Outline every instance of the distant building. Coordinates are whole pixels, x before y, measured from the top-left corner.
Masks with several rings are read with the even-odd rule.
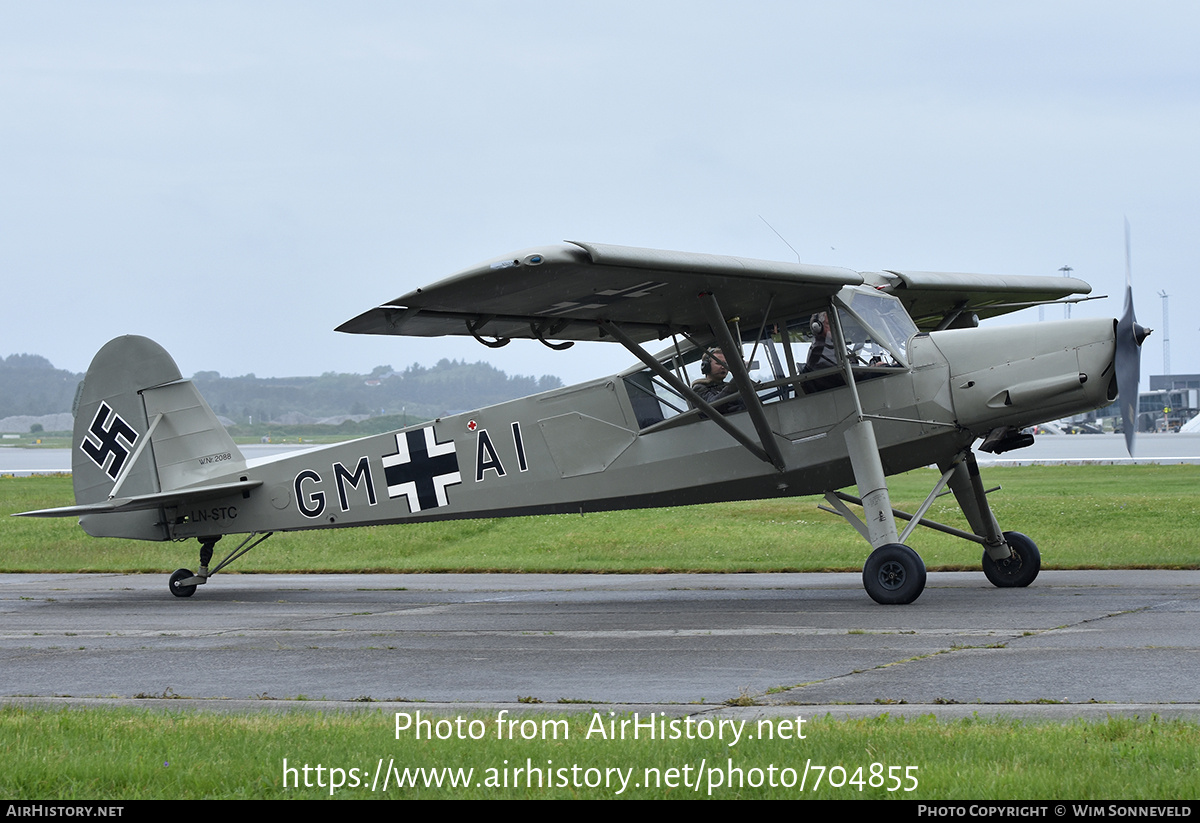
[[[1150,391],[1139,393],[1138,414],[1138,431],[1144,432],[1157,431],[1174,431],[1197,415],[1200,410],[1200,374],[1182,374],[1178,375],[1151,375],[1150,380]],[[1115,403],[1083,416],[1081,422],[1094,422],[1101,423],[1107,419],[1115,419],[1119,426],[1120,412]]]
[[[1172,390],[1185,389],[1200,392],[1200,374],[1176,374],[1174,375],[1151,375],[1150,380],[1150,390]]]
[[[1155,410],[1161,414],[1164,407],[1172,410],[1165,415],[1165,425],[1172,430],[1177,429],[1200,413],[1200,374],[1175,374],[1171,375],[1151,375],[1150,386],[1152,392],[1156,390],[1168,393],[1163,399],[1167,402],[1157,406]]]

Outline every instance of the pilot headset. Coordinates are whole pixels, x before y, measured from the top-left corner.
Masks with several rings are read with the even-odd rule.
[[[712,366],[714,355],[714,353],[719,350],[715,348],[710,348],[703,355],[701,363],[701,371],[704,376],[710,376],[712,371]]]

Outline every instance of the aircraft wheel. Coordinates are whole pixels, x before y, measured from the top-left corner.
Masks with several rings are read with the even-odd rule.
[[[1040,570],[1040,553],[1035,543],[1025,535],[1017,532],[1005,532],[1004,536],[1014,554],[1008,559],[997,561],[992,559],[985,550],[983,554],[983,570],[987,578],[993,585],[1003,588],[1028,586],[1037,576]]]
[[[193,572],[187,569],[181,569],[175,571],[169,578],[169,587],[171,592],[174,596],[184,598],[192,596],[196,590],[196,585],[180,585],[181,581],[185,580],[194,576]]]
[[[926,570],[923,562],[917,553],[907,546],[898,543],[881,546],[871,553],[863,568],[863,584],[870,598],[883,605],[907,604],[916,600],[923,591],[926,581]]]

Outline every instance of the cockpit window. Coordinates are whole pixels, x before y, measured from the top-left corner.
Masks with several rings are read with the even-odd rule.
[[[860,364],[907,365],[907,343],[918,330],[898,299],[871,289],[844,289],[837,298],[848,310],[840,310],[839,314],[847,345]]]
[[[624,379],[639,428],[645,428],[675,416],[687,410],[688,406],[687,402],[658,376],[647,368],[627,375]]]
[[[647,368],[624,375],[630,401],[641,429],[670,419],[691,410],[695,419],[702,419],[695,412],[690,401],[674,389],[661,377]],[[757,395],[764,404],[783,398],[777,384],[787,376],[774,340],[770,336],[756,344],[744,341],[743,361],[753,351],[753,359],[747,366],[754,384],[765,386]],[[707,349],[694,346],[689,343],[674,354],[664,352],[659,355],[659,361],[685,385],[690,386],[705,376],[702,370],[702,360]],[[745,408],[738,400],[737,394],[733,393],[723,399],[710,401],[716,409],[732,413]]]

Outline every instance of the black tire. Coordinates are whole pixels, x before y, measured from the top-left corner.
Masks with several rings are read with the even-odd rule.
[[[1032,583],[1040,571],[1040,553],[1035,543],[1023,534],[1015,532],[1005,532],[1004,536],[1014,554],[1009,559],[998,561],[994,560],[984,551],[982,564],[985,575],[992,584],[1001,588],[1024,587]]]
[[[169,578],[169,589],[174,596],[184,598],[192,596],[195,592],[197,587],[196,585],[180,585],[181,581],[185,580],[194,576],[194,573],[190,570],[182,568],[175,571]]]
[[[926,582],[926,571],[923,561],[915,551],[902,544],[887,544],[874,550],[863,567],[863,585],[870,597],[877,602],[884,605],[908,604],[916,600],[922,593]]]

